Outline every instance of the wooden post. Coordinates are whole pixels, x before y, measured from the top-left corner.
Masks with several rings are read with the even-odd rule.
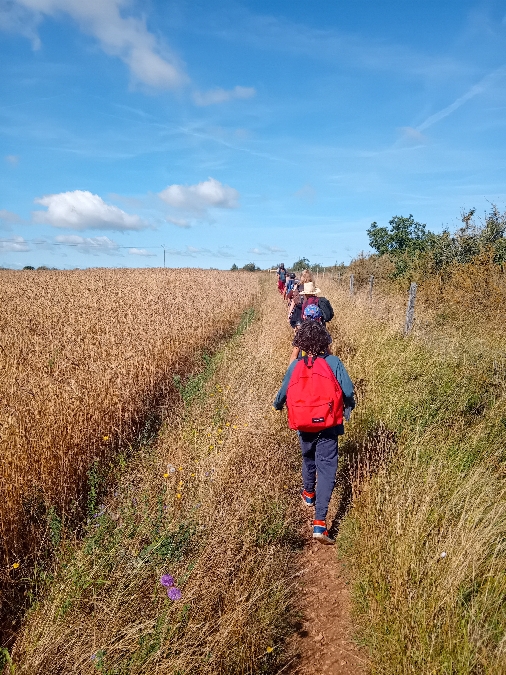
[[[368,297],[371,302],[372,302],[373,294],[374,276],[372,274],[369,278],[369,286]]]
[[[349,288],[350,296],[353,296],[354,294],[354,276],[352,273],[350,276],[349,284]]]
[[[412,282],[410,286],[408,303],[406,315],[406,319],[404,331],[404,334],[407,335],[411,332],[414,324],[414,315],[417,286],[416,282]]]

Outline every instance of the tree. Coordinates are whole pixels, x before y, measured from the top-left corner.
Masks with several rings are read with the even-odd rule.
[[[426,249],[428,244],[429,239],[432,233],[428,232],[425,225],[414,220],[411,214],[407,217],[399,216],[394,216],[389,222],[390,228],[383,227],[379,227],[377,223],[373,222],[367,232],[369,239],[370,246],[381,255],[389,253],[394,255],[406,252],[414,253],[416,251],[422,251]]]
[[[23,267],[23,270],[35,270],[35,267],[30,265],[28,265]]]
[[[303,257],[298,260],[292,265],[292,270],[295,272],[300,272],[310,267],[310,262],[307,258]]]
[[[237,271],[239,269],[237,265],[234,263],[231,268],[231,271]]]
[[[252,263],[245,264],[242,268],[242,270],[247,271],[254,272],[259,270],[261,269],[254,264],[256,263],[250,262]]]

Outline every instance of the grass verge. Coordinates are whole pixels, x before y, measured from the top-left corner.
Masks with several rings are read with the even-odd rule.
[[[390,317],[382,322],[362,298],[352,299],[337,288],[329,294],[334,306],[342,308],[340,326],[335,326],[335,344],[348,347],[350,372],[359,386],[360,404],[348,429],[346,447],[361,458],[355,463],[354,506],[340,530],[341,553],[354,578],[354,602],[361,640],[370,651],[372,672],[386,674],[476,674],[499,675],[506,672],[506,536],[506,386],[503,335],[487,337],[487,325],[477,323],[457,330],[451,325],[431,324],[430,317],[418,316],[423,329],[410,338],[403,338]]]

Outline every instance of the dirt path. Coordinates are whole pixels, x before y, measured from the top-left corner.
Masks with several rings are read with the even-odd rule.
[[[301,533],[306,543],[302,553],[300,562],[302,573],[300,580],[300,608],[301,622],[298,630],[291,642],[291,649],[295,656],[290,666],[282,671],[297,675],[361,675],[365,674],[364,659],[353,640],[353,626],[351,618],[351,606],[350,591],[341,565],[338,559],[336,547],[323,546],[311,539],[312,514],[302,505],[306,521]],[[337,538],[340,521],[347,509],[349,497],[347,489],[336,487],[330,506],[327,522],[331,535]],[[285,310],[280,301],[280,314]],[[289,338],[293,337],[290,331]]]
[[[301,578],[301,598],[300,607],[303,618],[298,632],[293,640],[292,647],[297,655],[290,671],[293,675],[361,675],[365,672],[364,661],[352,639],[353,629],[350,613],[351,609],[350,592],[334,548],[322,546],[308,538],[307,545],[302,555],[303,574]],[[307,530],[312,522],[308,520]]]

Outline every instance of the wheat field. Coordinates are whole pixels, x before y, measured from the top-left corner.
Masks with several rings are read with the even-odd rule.
[[[217,341],[231,331],[258,291],[257,275],[188,269],[174,270],[119,270],[97,269],[84,271],[2,272],[0,278],[0,479],[2,487],[0,506],[0,534],[2,545],[3,588],[16,581],[29,557],[35,559],[48,536],[48,517],[52,518],[53,530],[59,528],[82,507],[80,500],[94,462],[108,458],[129,444],[162,395],[175,391],[173,378],[190,372],[205,350],[214,351]]]

